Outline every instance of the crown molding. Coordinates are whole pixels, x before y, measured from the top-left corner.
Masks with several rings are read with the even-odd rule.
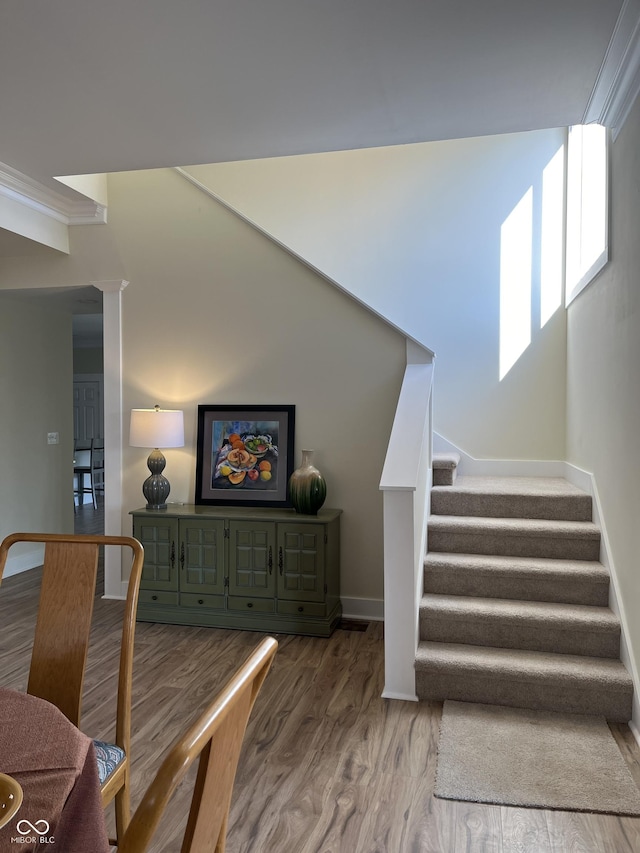
[[[621,10],[599,73],[582,120],[582,124],[597,123],[612,129],[614,139],[622,127],[640,90],[640,0],[624,0]]]
[[[107,208],[89,199],[81,200],[70,199],[50,188],[0,162],[0,194],[66,225],[104,224],[107,220]]]

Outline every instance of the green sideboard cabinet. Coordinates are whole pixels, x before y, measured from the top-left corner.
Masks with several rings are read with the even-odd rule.
[[[329,637],[341,615],[340,590],[340,510],[322,508],[316,516],[299,515],[294,510],[221,506],[169,505],[166,510],[133,510],[133,534],[144,545],[145,557],[138,606],[138,620],[146,621]]]

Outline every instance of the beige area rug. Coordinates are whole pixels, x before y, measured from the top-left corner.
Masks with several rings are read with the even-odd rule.
[[[640,816],[640,792],[632,777],[604,718],[591,716],[545,712],[451,701],[445,701],[443,710],[438,750],[435,796],[440,798],[508,805]]]

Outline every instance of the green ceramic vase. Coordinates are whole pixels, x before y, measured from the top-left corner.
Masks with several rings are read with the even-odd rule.
[[[302,462],[300,467],[293,472],[289,480],[289,497],[297,513],[315,516],[324,503],[326,496],[326,483],[321,473],[313,464],[313,450],[302,450]]]

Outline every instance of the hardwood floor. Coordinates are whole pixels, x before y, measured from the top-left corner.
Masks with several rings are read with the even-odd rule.
[[[98,508],[94,509],[92,503],[85,503],[76,507],[74,514],[74,532],[78,534],[87,534],[102,535],[104,532],[104,498],[100,495],[97,497]]]
[[[640,850],[640,819],[492,806],[442,800],[433,797],[440,705],[381,700],[383,681],[383,626],[374,622],[362,630],[338,629],[329,640],[279,635],[280,647],[255,708],[246,736],[234,792],[227,847],[228,853],[464,853],[629,853]],[[246,632],[138,623],[134,675],[132,770],[134,808],[167,747],[234,669],[262,635]],[[83,729],[94,737],[110,737],[121,603],[97,598],[87,675]],[[0,683],[24,690],[30,638],[35,621],[38,569],[7,579],[0,589]],[[178,851],[192,779],[174,797],[152,850],[156,853]],[[640,780],[639,752],[627,728],[618,726],[613,729],[638,784]]]

